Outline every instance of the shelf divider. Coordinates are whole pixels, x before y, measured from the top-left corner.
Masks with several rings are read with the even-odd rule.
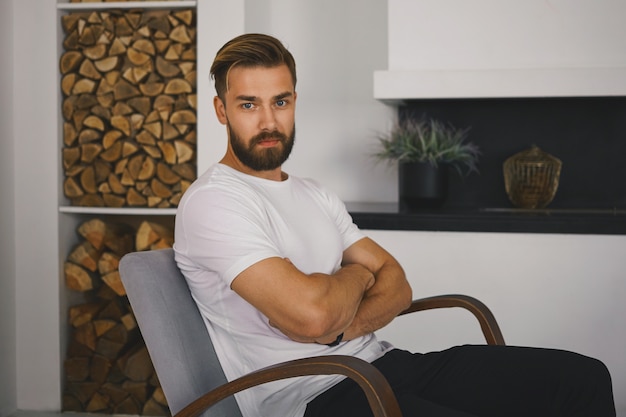
[[[149,216],[158,215],[175,215],[177,208],[153,208],[143,207],[139,208],[129,207],[116,208],[108,207],[89,207],[67,206],[60,206],[58,211],[62,213],[81,214],[91,214],[114,215],[151,215]]]
[[[188,8],[197,6],[197,0],[184,0],[182,1],[139,1],[117,2],[95,2],[73,3],[57,3],[57,9],[62,10],[74,11],[89,10],[123,9],[155,9]]]

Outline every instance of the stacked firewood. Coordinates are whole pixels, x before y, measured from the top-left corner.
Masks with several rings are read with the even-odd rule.
[[[148,221],[143,221],[136,231],[131,226],[103,221],[97,218],[83,222],[78,229],[81,240],[70,253],[64,266],[66,286],[82,298],[81,302],[69,308],[70,338],[64,368],[66,381],[63,397],[63,411],[142,415],[169,415],[169,410],[149,356],[132,312],[118,272],[119,259],[125,254],[132,251],[148,250],[171,247],[173,240],[171,227]]]
[[[177,206],[181,196],[196,176],[196,44],[195,11],[191,9],[177,10],[105,10],[89,12],[74,12],[62,16],[62,25],[65,36],[63,43],[64,51],[60,59],[63,126],[63,143],[62,160],[64,172],[64,193],[72,205],[112,207],[136,206],[164,208]]]

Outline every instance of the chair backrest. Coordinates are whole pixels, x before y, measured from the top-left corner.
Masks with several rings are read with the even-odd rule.
[[[154,251],[136,252],[125,255],[120,262],[119,272],[140,329],[170,408],[171,413],[175,414],[191,402],[206,392],[227,382],[201,315],[191,295],[185,280],[175,262],[172,248]],[[233,396],[229,397],[208,410],[205,416],[218,417],[240,417],[241,413]]]

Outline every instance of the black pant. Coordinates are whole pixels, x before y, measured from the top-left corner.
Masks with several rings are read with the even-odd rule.
[[[597,360],[567,351],[505,346],[460,346],[440,352],[417,354],[395,349],[373,363],[386,377],[395,393],[404,417],[615,417],[615,411],[610,374],[604,364]],[[307,405],[305,417],[362,417],[373,416],[365,396],[359,386],[350,379],[346,379],[317,397]]]

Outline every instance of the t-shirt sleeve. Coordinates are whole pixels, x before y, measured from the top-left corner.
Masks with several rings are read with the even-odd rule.
[[[257,209],[254,203],[249,200],[245,202],[234,193],[225,193],[215,192],[210,189],[200,189],[188,198],[182,210],[176,215],[180,222],[177,226],[179,233],[177,237],[177,250],[184,252],[187,257],[204,269],[217,273],[229,286],[240,273],[254,264],[267,258],[280,256],[279,251],[261,226],[264,222],[262,211]]]

